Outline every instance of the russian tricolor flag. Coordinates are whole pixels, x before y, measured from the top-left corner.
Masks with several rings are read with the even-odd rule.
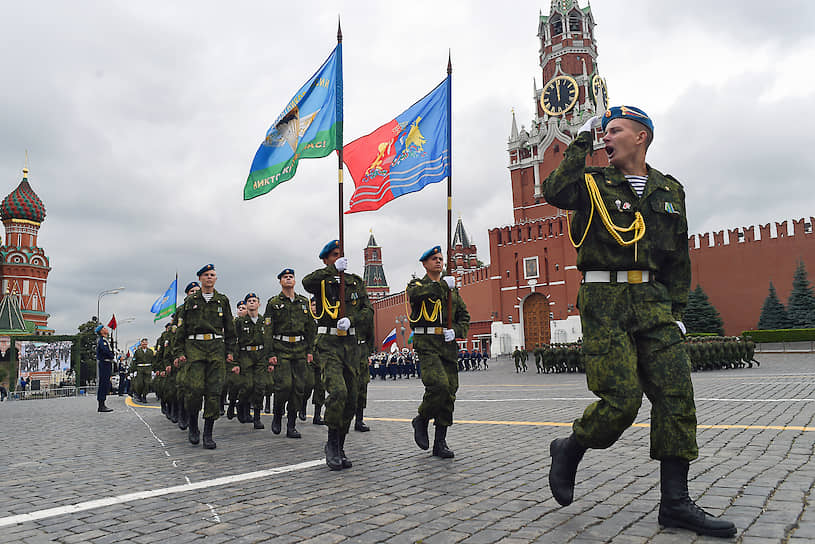
[[[388,351],[391,346],[395,344],[397,339],[396,328],[394,328],[387,336],[384,340],[382,344],[382,351]]]

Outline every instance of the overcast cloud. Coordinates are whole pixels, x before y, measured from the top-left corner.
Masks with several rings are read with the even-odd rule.
[[[486,1],[438,2],[160,2],[3,2],[0,23],[0,190],[5,196],[19,184],[26,148],[30,154],[30,182],[48,209],[38,240],[52,261],[47,296],[48,325],[67,335],[96,312],[98,292],[122,285],[126,291],[102,299],[102,319],[136,317],[120,331],[120,344],[160,332],[147,310],[177,273],[183,286],[203,263],[215,262],[219,276],[217,287],[234,301],[253,290],[265,299],[278,293],[277,271],[292,265],[300,277],[320,265],[316,256],[323,243],[337,236],[336,156],[301,162],[296,177],[265,196],[244,203],[241,190],[260,139],[284,105],[334,48],[338,13],[342,15],[345,93],[345,142],[366,134],[408,107],[444,78],[449,48],[453,57],[454,213],[461,216],[482,260],[489,262],[487,229],[513,222],[506,145],[513,107],[520,124],[531,124],[533,80],[541,87],[537,33],[538,11],[549,12],[548,0],[501,5]],[[648,162],[685,183],[692,233],[813,215],[815,199],[808,176],[815,170],[814,154],[805,148],[811,139],[815,82],[810,66],[815,54],[815,4],[802,0],[769,10],[766,2],[595,0],[600,73],[607,79],[611,101],[641,106],[653,116],[657,128]],[[362,272],[362,251],[371,228],[383,252],[386,275],[393,291],[400,291],[413,272],[419,272],[418,254],[445,239],[445,183],[389,203],[382,210],[345,216],[346,251],[353,271]],[[354,187],[346,173],[345,206]]]

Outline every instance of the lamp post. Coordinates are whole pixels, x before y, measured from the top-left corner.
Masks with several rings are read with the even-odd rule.
[[[123,286],[112,289],[104,290],[98,294],[97,303],[97,318],[99,323],[103,325],[100,313],[100,307],[101,297],[112,294],[116,294],[124,290],[126,288]]]
[[[134,322],[137,319],[134,317],[126,317],[117,322],[117,327],[115,333],[115,348],[118,348],[118,331],[121,325],[122,325]]]

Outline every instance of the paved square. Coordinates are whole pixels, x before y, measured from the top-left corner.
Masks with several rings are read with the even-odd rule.
[[[152,395],[148,406],[126,404],[123,397],[111,397],[112,414],[96,414],[94,398],[3,402],[0,406],[0,451],[6,467],[0,493],[0,542],[44,543],[181,542],[341,542],[438,543],[615,542],[624,543],[717,541],[680,530],[660,530],[656,517],[659,498],[658,463],[648,458],[649,407],[646,399],[636,422],[610,450],[589,450],[579,469],[575,503],[563,509],[553,500],[547,482],[549,441],[570,432],[570,424],[594,398],[586,389],[584,374],[517,374],[507,358],[493,360],[488,371],[462,373],[453,427],[447,439],[457,458],[442,461],[415,447],[409,420],[415,415],[423,390],[419,379],[375,380],[369,388],[368,433],[350,432],[345,449],[355,467],[334,473],[324,465],[325,427],[300,422],[301,440],[270,433],[271,416],[264,416],[264,431],[223,418],[215,424],[216,451],[188,444],[184,433],[162,416]],[[698,415],[700,458],[691,465],[689,489],[699,505],[715,515],[724,514],[738,526],[737,543],[815,542],[815,512],[808,507],[815,480],[813,457],[815,434],[815,354],[763,354],[761,368],[693,373]]]

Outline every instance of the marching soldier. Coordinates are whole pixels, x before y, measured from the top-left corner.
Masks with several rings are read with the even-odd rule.
[[[327,464],[332,471],[351,467],[353,463],[345,456],[344,445],[351,421],[355,416],[358,392],[359,362],[356,326],[369,322],[373,313],[362,278],[354,274],[342,274],[347,268],[347,258],[341,256],[338,240],[333,240],[324,246],[319,255],[325,266],[303,278],[303,287],[316,297],[316,317],[318,326],[315,353],[321,365],[324,365],[324,383],[327,395],[325,418],[328,428],[328,440],[325,448]],[[345,316],[340,317],[340,310],[344,304]],[[340,299],[341,287],[345,297]],[[340,277],[344,283],[340,286]]]
[[[187,365],[187,391],[185,402],[189,418],[188,437],[191,444],[197,444],[200,439],[198,416],[203,403],[205,424],[203,435],[203,446],[207,449],[215,449],[216,444],[212,437],[214,422],[220,415],[220,394],[224,379],[224,364],[234,362],[235,332],[230,303],[226,296],[216,291],[214,287],[217,277],[214,265],[208,263],[197,272],[202,289],[189,294],[178,313],[177,338],[174,350],[179,362]]]
[[[255,429],[264,429],[260,418],[262,397],[269,372],[266,361],[264,347],[264,320],[260,317],[258,312],[260,301],[258,296],[254,293],[248,293],[245,298],[246,314],[235,319],[238,359],[227,369],[232,375],[233,387],[230,391],[230,411],[234,409],[235,400],[237,399],[240,422],[252,422]],[[254,416],[250,415],[250,408],[254,408]]]
[[[367,391],[370,380],[370,372],[369,368],[370,356],[375,352],[374,321],[374,315],[372,310],[369,316],[367,314],[357,321],[356,326],[356,335],[358,343],[359,359],[359,389],[356,408],[354,430],[361,432],[367,432],[371,430],[363,420],[364,415],[364,411],[367,405]]]
[[[523,358],[523,355],[521,351],[518,346],[515,346],[515,350],[513,351],[512,355],[515,365],[516,373],[520,373],[521,369],[521,362]]]
[[[271,429],[275,435],[281,432],[283,412],[287,409],[287,424],[286,437],[291,438],[300,438],[302,434],[296,429],[297,411],[302,408],[307,367],[313,361],[312,348],[314,341],[316,326],[310,312],[308,299],[294,291],[296,283],[294,270],[286,267],[278,275],[282,292],[268,300],[264,315],[265,323],[265,340],[268,364],[274,368],[274,395],[273,418]]]
[[[690,271],[684,191],[679,181],[656,170],[646,163],[646,152],[653,138],[653,122],[641,109],[625,106],[608,109],[601,120],[594,116],[580,130],[557,169],[543,182],[545,201],[562,209],[575,210],[569,233],[577,249],[577,266],[585,276],[578,294],[587,381],[591,390],[599,397],[574,424],[571,436],[551,442],[549,484],[555,498],[563,506],[572,503],[577,467],[587,449],[609,448],[634,421],[645,393],[652,404],[651,457],[659,460],[661,497],[658,520],[662,526],[684,528],[710,536],[729,537],[737,534],[734,524],[708,515],[689,498],[687,483],[689,462],[698,457],[697,428],[690,362],[682,343],[685,328],[681,322],[689,291]],[[603,139],[610,166],[603,168],[586,167],[586,156],[593,151],[594,130],[600,123],[604,132]]]
[[[147,395],[149,391],[154,360],[155,356],[153,352],[148,346],[148,338],[141,338],[140,345],[136,350],[131,365],[131,372],[136,372],[132,387],[137,399],[142,402],[147,402]]]
[[[414,335],[414,348],[421,362],[421,378],[425,388],[423,399],[418,409],[418,414],[412,421],[415,442],[423,450],[429,449],[428,424],[430,419],[434,419],[435,433],[433,455],[442,458],[455,457],[446,442],[447,428],[452,425],[455,398],[458,387],[458,375],[456,338],[466,338],[470,319],[465,303],[455,287],[455,279],[451,276],[443,276],[443,258],[440,246],[434,246],[419,257],[426,271],[424,278],[411,280],[405,291],[410,303],[411,313],[409,317]],[[448,296],[452,296],[452,328],[448,328]]]
[[[178,426],[180,430],[187,430],[189,419],[186,407],[186,400],[188,378],[187,373],[188,364],[181,364],[175,352],[175,346],[178,341],[178,335],[177,331],[178,321],[178,309],[172,319],[172,332],[168,349],[168,354],[173,362],[174,372],[176,375],[176,394],[179,405],[179,411]],[[186,297],[200,289],[200,285],[196,280],[187,284],[185,288],[185,300],[182,305],[186,302]]]
[[[314,425],[324,425],[326,424],[321,415],[321,411],[325,401],[325,392],[322,375],[323,370],[317,359],[313,357],[311,363],[308,364],[306,371],[305,389],[302,410],[303,415],[299,418],[305,421],[306,403],[310,396],[314,407],[314,415],[312,421]],[[310,300],[310,311],[313,317],[316,313],[316,305],[313,296]]]

